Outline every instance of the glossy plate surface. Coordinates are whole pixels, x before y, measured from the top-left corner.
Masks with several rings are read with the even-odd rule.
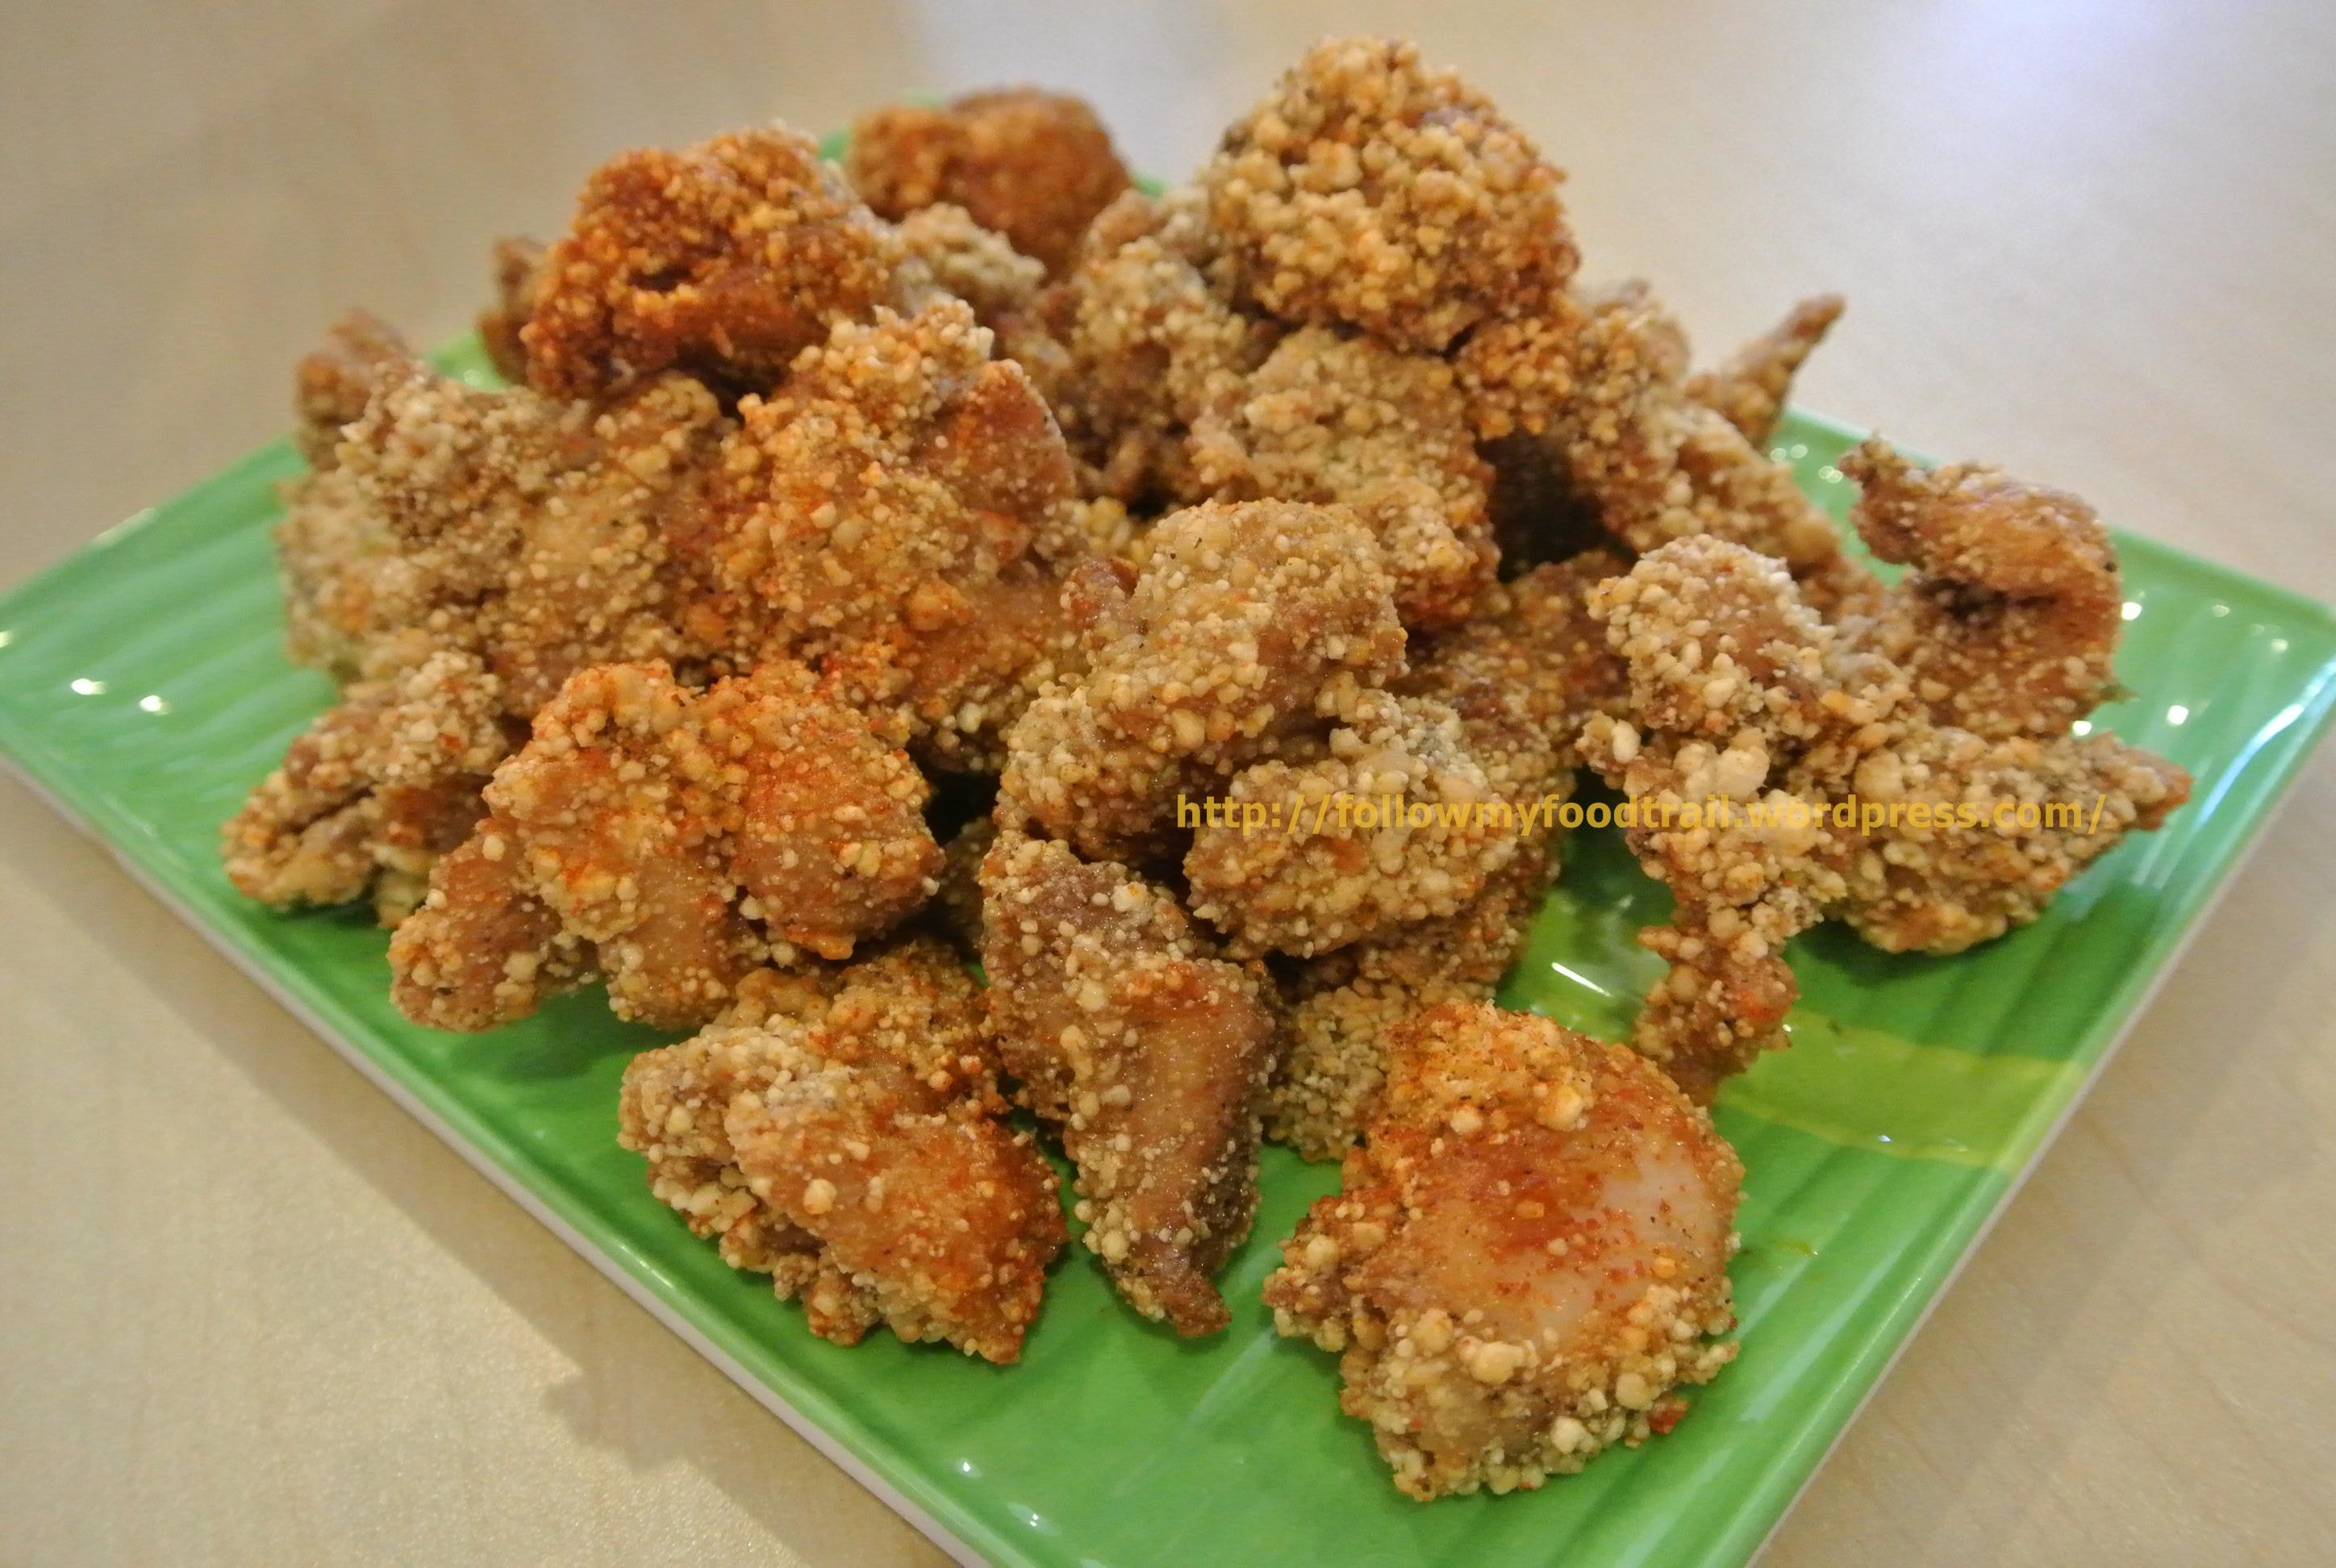
[[[852,1351],[814,1340],[762,1280],[732,1272],[647,1193],[638,1161],[614,1144],[617,1080],[628,1058],[660,1037],[615,1022],[592,993],[492,1037],[462,1039],[410,1027],[388,1005],[383,934],[355,915],[281,917],[247,904],[225,883],[215,852],[216,828],[332,693],[324,676],[287,664],[268,531],[296,455],[281,442],[121,528],[0,602],[0,751],[50,799],[349,1057],[733,1376],[955,1550],[1014,1563],[1739,1562],[1757,1548],[2049,1136],[2265,820],[2336,701],[2336,620],[2324,607],[2140,539],[2122,539],[2131,618],[2117,668],[2135,696],[2094,719],[2194,770],[2197,794],[2166,832],[2133,840],[2095,867],[2036,926],[1952,961],[1887,957],[1828,927],[1793,945],[1806,994],[1793,1050],[1770,1057],[1722,1096],[1719,1123],[1750,1169],[1736,1279],[1745,1349],[1673,1435],[1531,1495],[1414,1505],[1394,1492],[1361,1425],[1338,1415],[1332,1359],[1275,1335],[1255,1292],[1297,1216],[1336,1176],[1270,1148],[1257,1231],[1224,1280],[1236,1325],[1208,1342],[1182,1343],[1120,1309],[1083,1252],[1065,1261],[1020,1366],[1000,1369],[879,1334]],[[1608,833],[1582,832],[1504,998],[1611,1037],[1624,1029],[1651,961],[1630,939],[1666,905]],[[1854,433],[1797,415],[1779,443],[1806,485],[1839,515],[1850,492],[1832,465]],[[448,363],[483,376],[473,349]]]

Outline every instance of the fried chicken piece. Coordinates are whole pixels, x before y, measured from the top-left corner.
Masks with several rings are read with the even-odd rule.
[[[498,239],[492,248],[494,295],[490,305],[478,317],[475,329],[496,373],[511,385],[525,385],[529,372],[527,351],[521,333],[534,313],[546,275],[547,247],[530,238],[512,237]]]
[[[1392,690],[1448,704],[1460,716],[1467,749],[1483,765],[1496,796],[1520,805],[1546,800],[1552,812],[1570,795],[1580,758],[1575,740],[1594,712],[1621,712],[1628,669],[1607,644],[1604,628],[1588,611],[1588,596],[1596,584],[1629,570],[1620,555],[1601,549],[1541,566],[1486,593],[1468,623],[1427,639]]]
[[[2118,566],[2107,531],[2089,505],[2075,495],[2020,482],[1990,466],[1961,464],[1924,471],[1871,438],[1842,461],[1841,470],[1862,486],[1854,522],[1878,558],[1911,568],[1892,593],[1870,641],[1906,669],[1935,719],[1991,737],[2056,737],[2098,705],[2112,685],[2112,659],[2123,622]]]
[[[620,154],[589,178],[569,231],[550,248],[524,329],[530,385],[560,396],[590,397],[672,367],[735,389],[760,391],[777,385],[798,353],[825,341],[838,322],[868,319],[878,307],[901,305],[903,247],[898,234],[873,215],[809,139],[776,124],[726,133],[682,151],[640,150]]]
[[[1391,580],[1367,532],[1347,510],[1263,501],[1192,507],[1157,524],[1132,592],[1121,594],[1107,571],[1089,579],[1084,638],[1090,667],[1076,679],[1051,684],[1015,726],[1001,787],[1004,802],[1097,860],[1156,848],[1184,790],[1203,789],[1274,755],[1290,738],[1316,734],[1342,692],[1380,684],[1403,669],[1404,634],[1393,607]]]
[[[362,416],[372,395],[385,382],[410,374],[417,362],[395,331],[366,313],[353,310],[332,324],[322,345],[298,362],[295,380],[295,439],[309,463],[308,472],[282,487],[287,513],[273,533],[286,601],[287,656],[297,663],[322,667],[344,682],[355,679],[375,648],[391,632],[388,606],[402,602],[409,592],[398,580],[403,570],[384,520],[337,459],[343,428]]]
[[[1604,628],[1588,613],[1587,594],[1598,582],[1625,569],[1618,557],[1597,551],[1539,568],[1493,592],[1479,618],[1431,641],[1394,690],[1449,704],[1459,715],[1467,749],[1485,770],[1494,801],[1509,801],[1515,813],[1516,855],[1455,915],[1395,930],[1299,964],[1288,979],[1290,1049],[1267,1098],[1267,1134],[1312,1160],[1336,1159],[1361,1133],[1363,1112],[1384,1076],[1384,1041],[1391,1027],[1444,1000],[1490,1001],[1559,870],[1552,835],[1556,812],[1572,794],[1581,760],[1575,742],[1592,714],[1620,712],[1627,667],[1605,644]]]
[[[649,1159],[651,1189],[703,1235],[715,1235],[732,1265],[772,1273],[780,1298],[802,1297],[813,1333],[849,1346],[881,1323],[909,1342],[943,1340],[996,1363],[1013,1363],[1039,1308],[1046,1268],[1066,1240],[1055,1175],[1028,1135],[1006,1126],[981,1032],[979,995],[953,953],[931,938],[913,938],[813,983],[758,972],[724,1018],[686,1042],[638,1057],[628,1069],[619,1108],[619,1142]]]
[[[1420,1015],[1393,1032],[1388,1082],[1377,1099],[1365,1145],[1347,1154],[1340,1193],[1319,1200],[1283,1246],[1284,1263],[1264,1287],[1279,1330],[1340,1354],[1343,1411],[1368,1423],[1399,1490],[1416,1498],[1538,1487],[1550,1475],[1574,1473],[1610,1445],[1633,1446],[1674,1426],[1687,1407],[1676,1389],[1708,1381],[1736,1353],[1728,1261],[1743,1167],[1708,1118],[1643,1059],[1536,1017],[1454,1002]]]
[[[1191,433],[1192,481],[1221,500],[1271,499],[1348,504],[1377,536],[1393,575],[1397,609],[1407,628],[1455,624],[1468,617],[1497,567],[1489,512],[1491,470],[1477,454],[1467,410],[1450,365],[1433,355],[1402,354],[1368,338],[1342,337],[1326,328],[1308,326],[1285,337],[1242,386],[1238,399],[1201,415]]]
[[[966,300],[983,325],[994,327],[1032,309],[1046,272],[1039,263],[1016,250],[1004,236],[980,226],[963,208],[945,204],[922,208],[908,215],[897,227],[911,267],[923,267],[936,290]]]
[[[1780,564],[1717,538],[1691,538],[1666,546],[1591,592],[1590,606],[1630,670],[1628,721],[1600,714],[1586,726],[1582,746],[1591,765],[1627,793],[1638,816],[1625,836],[1644,866],[1675,892],[1673,922],[1640,934],[1672,966],[1642,1010],[1632,1041],[1699,1099],[1782,1038],[1781,1025],[1797,989],[1781,952],[1787,938],[1837,911],[1880,946],[1951,952],[2035,918],[2061,885],[2131,829],[2152,830],[2187,795],[2186,774],[2107,736],[1994,739],[1932,719],[1905,671],[1869,645],[1819,619]],[[2035,824],[1995,821],[1997,800],[2037,804]],[[2048,801],[2063,806],[2059,821],[2043,816]]]
[[[1095,221],[1082,261],[1068,280],[1043,301],[1065,363],[1049,397],[1072,444],[1088,468],[1088,489],[1134,504],[1157,496],[1183,502],[1207,499],[1207,486],[1186,472],[1185,435],[1206,414],[1238,402],[1245,379],[1265,361],[1280,329],[1235,310],[1212,274],[1219,268],[1214,238],[1193,192],[1178,192],[1157,202],[1132,190]]]
[[[2192,780],[2179,766],[2106,733],[2044,741],[2029,735],[1991,739],[1955,726],[1914,726],[1904,740],[1864,763],[1854,779],[1862,802],[1903,806],[1902,821],[1846,846],[1844,898],[1834,911],[1869,942],[1886,950],[1953,954],[2036,920],[2063,886],[2129,833],[2155,831],[2189,795]],[[2014,803],[2008,821],[1995,815],[2000,802]],[[2020,808],[2033,805],[2036,820],[2023,822]]]
[[[1035,258],[1053,274],[1066,269],[1094,218],[1131,185],[1107,131],[1088,105],[1076,97],[1022,87],[968,93],[940,108],[900,103],[877,111],[856,122],[843,161],[852,182],[877,213],[900,221],[942,202],[963,208],[980,226],[1002,233],[1022,255]]]
[[[461,843],[484,812],[480,792],[510,745],[497,680],[468,656],[441,650],[410,667],[385,669],[353,686],[289,745],[285,757],[222,830],[222,852],[229,881],[245,895],[279,908],[342,904],[371,894],[384,925],[396,925],[413,907],[436,858]]]
[[[314,470],[334,467],[344,427],[361,417],[374,395],[384,385],[405,375],[419,362],[396,330],[365,310],[350,310],[331,323],[322,344],[297,363],[295,374],[295,441]]]
[[[1720,1080],[1785,1041],[1781,1026],[1798,989],[1781,953],[1786,940],[1816,922],[1844,890],[1823,823],[1755,823],[1751,807],[1781,810],[1796,798],[1829,799],[1836,781],[1854,776],[1858,761],[1889,741],[1905,696],[1903,677],[1880,661],[1848,659],[1835,634],[1802,600],[1781,563],[1705,535],[1671,542],[1591,591],[1588,603],[1630,670],[1629,720],[1597,715],[1584,729],[1585,757],[1641,812],[1625,836],[1644,868],[1674,891],[1672,922],[1640,933],[1640,940],[1671,965],[1641,1009],[1631,1043],[1707,1103]]]
[[[414,366],[380,387],[342,440],[338,457],[365,501],[384,520],[400,559],[399,601],[383,606],[390,624],[424,633],[430,643],[473,652],[499,679],[509,714],[527,719],[575,672],[599,662],[678,657],[688,651],[673,622],[675,581],[667,536],[669,518],[709,465],[726,424],[713,396],[700,383],[675,375],[645,382],[604,404],[557,402],[523,388],[481,390]]]
[[[1839,295],[1825,294],[1799,301],[1777,326],[1741,346],[1734,355],[1715,368],[1690,375],[1683,385],[1686,396],[1720,414],[1756,448],[1765,448],[1772,439],[1784,413],[1794,376],[1846,307]]]
[[[1258,109],[1227,131],[1220,151],[1199,178],[1214,226],[1224,239],[1239,296],[1290,323],[1356,327],[1401,351],[1441,354],[1462,334],[1489,319],[1543,315],[1562,294],[1577,260],[1555,191],[1561,177],[1522,132],[1451,72],[1424,68],[1414,45],[1366,38],[1327,40],[1311,48]]]
[[[1609,534],[1641,555],[1678,538],[1715,535],[1784,560],[1798,579],[1832,569],[1841,556],[1839,538],[1829,519],[1799,492],[1789,471],[1757,451],[1726,419],[1688,398],[1681,387],[1686,358],[1683,334],[1643,285],[1631,283],[1591,297],[1574,354],[1576,394],[1553,426],[1575,492],[1591,504]]]
[[[1076,483],[1073,465],[1055,424],[1017,366],[988,359],[992,338],[954,298],[904,318],[882,312],[872,325],[841,324],[769,399],[748,396],[696,513],[676,536],[697,588],[680,617],[693,639],[740,668],[782,656],[824,664],[849,701],[884,713],[889,732],[941,766],[996,767],[1004,730],[1074,645],[1055,564],[1039,557],[1060,542]]]
[[[1521,834],[1516,853],[1457,914],[1400,928],[1379,939],[1362,940],[1299,965],[1286,982],[1288,1049],[1267,1093],[1264,1115],[1265,1135],[1313,1161],[1338,1160],[1362,1134],[1367,1113],[1385,1077],[1387,1042],[1396,1026],[1447,1001],[1490,1002],[1519,949],[1558,869],[1545,825]]]
[[[1458,716],[1442,703],[1365,690],[1340,705],[1325,756],[1298,762],[1266,760],[1231,780],[1220,820],[1199,826],[1183,862],[1195,915],[1226,933],[1230,951],[1241,958],[1276,952],[1311,957],[1408,924],[1455,915],[1518,852],[1518,833],[1482,810],[1494,794],[1484,768],[1467,750]]]
[[[529,908],[530,898],[549,908],[560,937],[589,945],[597,956],[562,968],[604,975],[617,1013],[665,1027],[697,1027],[723,1010],[741,978],[762,963],[793,964],[803,950],[831,959],[849,957],[858,940],[897,925],[930,898],[941,858],[920,813],[930,789],[905,755],[878,740],[859,714],[832,701],[801,667],[775,664],[693,694],[657,663],[595,667],[576,675],[535,719],[533,739],[499,768],[485,794],[495,816],[479,836],[475,860],[510,868],[499,877],[468,859],[433,881],[428,899],[391,945],[396,1001],[410,1018],[446,1028],[471,1028],[523,1015],[541,992],[533,983],[503,992],[492,979],[499,966],[531,979],[555,926]]]
[[[1065,845],[1005,833],[984,861],[986,998],[993,1037],[1026,1105],[1060,1126],[1065,1150],[1077,1169],[1076,1214],[1088,1225],[1085,1240],[1131,1307],[1187,1336],[1218,1331],[1231,1317],[1211,1280],[1247,1235],[1255,1212],[1260,1101],[1279,1045],[1270,989],[1260,972],[1220,959],[1168,891],[1115,864],[1083,864]]]

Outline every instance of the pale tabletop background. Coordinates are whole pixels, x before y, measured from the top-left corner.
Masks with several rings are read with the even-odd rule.
[[[1328,31],[1410,32],[1493,93],[1560,161],[1591,274],[1650,276],[1711,350],[1763,326],[1798,293],[1838,287],[1853,308],[1803,381],[1802,401],[1945,456],[1981,456],[2088,494],[2111,520],[2317,595],[2336,598],[2325,443],[2336,396],[2336,10],[2309,0],[1789,5],[1159,5],[988,10],[938,3],[506,7],[469,0],[212,5],[10,4],[0,73],[0,585],[15,581],[285,427],[287,365],[330,314],[361,301],[428,343],[466,327],[496,234],[555,229],[585,171],[621,146],[683,141],[773,113],[822,130],[890,95],[1031,79],[1087,93],[1139,168],[1181,175],[1309,38]],[[0,1561],[926,1562],[934,1550],[525,1216],[12,783],[0,794]],[[2321,762],[2041,1167],[1775,1538],[1771,1561],[2309,1561],[2336,1531],[2336,1138],[2331,767]]]

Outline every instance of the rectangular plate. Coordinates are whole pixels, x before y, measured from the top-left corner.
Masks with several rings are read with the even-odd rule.
[[[106,536],[0,601],[0,747],[34,786],[344,1055],[726,1372],[950,1550],[1011,1563],[1744,1560],[1758,1546],[2049,1140],[2262,826],[2336,701],[2336,620],[2324,607],[2141,539],[2121,539],[2131,617],[2118,669],[2134,696],[2095,719],[2193,769],[2197,794],[2166,831],[2131,841],[2090,870],[2035,926],[1951,961],[1884,955],[1829,927],[1794,943],[1799,1043],[1728,1087],[1718,1122],[1749,1167],[1735,1275],[1745,1349],[1674,1434],[1529,1495],[1412,1504],[1395,1493],[1361,1424],[1338,1415],[1332,1359],[1275,1335],[1256,1294],[1283,1235],[1336,1174],[1269,1148],[1256,1232],[1222,1281],[1236,1315],[1230,1333],[1183,1343],[1122,1309],[1084,1252],[1060,1266],[1021,1365],[1004,1369],[880,1334],[849,1351],[813,1339],[762,1278],[734,1273],[647,1193],[639,1161],[614,1143],[618,1077],[631,1055],[662,1037],[617,1022],[590,993],[485,1039],[437,1035],[406,1024],[388,1004],[384,936],[355,913],[277,917],[236,896],[219,871],[216,829],[333,692],[325,676],[287,664],[268,531],[297,455],[280,442]],[[1624,1029],[1652,961],[1630,939],[1667,907],[1609,833],[1582,832],[1504,999],[1613,1038]],[[1796,415],[1778,443],[1806,487],[1840,516],[1851,491],[1833,465],[1854,433]],[[446,363],[483,381],[483,362],[466,346]]]

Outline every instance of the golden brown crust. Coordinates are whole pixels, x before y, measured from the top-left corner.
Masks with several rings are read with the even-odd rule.
[[[1699,1098],[1776,1045],[1796,988],[1781,953],[1786,940],[1834,911],[1882,947],[1952,952],[2037,918],[2058,889],[2129,831],[2153,829],[2187,795],[2183,770],[2103,735],[1992,737],[1937,719],[1917,695],[1915,681],[1870,638],[1822,621],[1779,563],[1719,539],[1700,536],[1670,543],[1591,592],[1590,607],[1630,671],[1626,719],[1600,714],[1584,727],[1586,758],[1642,813],[1626,836],[1643,864],[1675,892],[1673,920],[1640,939],[1671,963],[1643,1008],[1632,1041]]]
[[[673,367],[744,390],[765,390],[779,382],[798,352],[823,341],[836,322],[867,318],[878,306],[900,304],[902,248],[897,235],[871,213],[811,140],[776,124],[724,134],[681,151],[643,150],[623,153],[594,172],[583,189],[570,230],[550,248],[524,330],[530,385],[560,396],[592,396]]]
[[[373,894],[384,924],[396,924],[410,907],[436,858],[461,842],[484,811],[480,792],[510,745],[499,683],[472,657],[441,650],[404,669],[385,669],[352,686],[290,745],[284,759],[221,831],[228,877],[244,895],[282,908],[342,904]]]
[[[603,404],[560,403],[523,388],[483,391],[414,366],[379,388],[339,445],[340,464],[388,531],[399,563],[379,612],[398,632],[475,654],[500,680],[509,713],[527,719],[576,671],[600,661],[679,657],[685,650],[673,623],[674,579],[667,538],[668,518],[710,460],[726,425],[711,393],[677,375],[645,382]]]
[[[576,675],[536,718],[533,739],[499,769],[486,794],[496,815],[479,833],[479,858],[509,867],[501,881],[439,878],[391,950],[400,1004],[417,1021],[462,1029],[482,1016],[471,978],[504,959],[525,970],[543,941],[503,954],[484,947],[480,924],[537,940],[543,921],[499,913],[532,897],[551,910],[560,936],[598,954],[587,967],[605,976],[618,1013],[669,1028],[701,1026],[727,1006],[740,979],[762,962],[793,963],[803,950],[829,959],[848,958],[858,940],[897,925],[930,898],[940,859],[920,812],[930,789],[906,756],[875,738],[863,718],[817,691],[801,667],[774,665],[695,694],[676,685],[663,664],[599,666]],[[493,1022],[521,1015],[536,996],[525,989],[484,1012]],[[480,915],[465,901],[475,894],[492,907]]]
[[[1214,226],[1223,238],[1241,296],[1289,322],[1355,326],[1399,349],[1438,354],[1481,321],[1542,315],[1568,282],[1577,258],[1555,194],[1560,177],[1523,134],[1450,72],[1426,69],[1411,44],[1362,38],[1324,41],[1308,53],[1257,110],[1227,130],[1221,151],[1199,177]]]
[[[1273,952],[1311,957],[1411,924],[1455,916],[1519,852],[1519,829],[1483,810],[1494,798],[1491,780],[1468,750],[1458,716],[1440,702],[1368,690],[1338,703],[1325,755],[1297,761],[1266,760],[1243,770],[1223,793],[1230,817],[1198,826],[1183,862],[1194,913],[1225,933],[1231,952],[1244,957]]]
[[[1604,1447],[1668,1430],[1684,1410],[1675,1388],[1708,1380],[1735,1353],[1728,1261],[1743,1167],[1707,1118],[1645,1060],[1533,1017],[1455,1001],[1418,1015],[1391,1032],[1388,1073],[1362,1146],[1347,1154],[1340,1193],[1319,1201],[1283,1246],[1284,1263],[1264,1288],[1280,1331],[1341,1354],[1342,1410],[1368,1422],[1398,1489],[1416,1498],[1536,1487],[1550,1475],[1575,1472]]]
[[[1842,471],[1862,486],[1854,522],[1879,559],[1909,567],[1865,638],[1907,670],[1918,696],[1937,720],[1993,737],[2056,737],[2100,702],[2112,683],[2111,659],[2122,626],[2121,577],[2107,530],[2080,497],[2018,481],[1990,466],[1961,464],[1932,470],[1919,469],[1877,439],[1870,439],[1843,460]]]
[[[841,324],[821,346],[804,353],[777,394],[741,401],[738,425],[676,541],[694,585],[679,616],[690,640],[738,669],[780,656],[827,664],[842,696],[882,716],[890,733],[944,766],[995,768],[1004,729],[1073,649],[1056,570],[1044,549],[1076,492],[1072,463],[1055,424],[1018,366],[988,359],[991,336],[953,298],[906,317],[881,312],[872,325]]]
[[[1210,1280],[1248,1233],[1255,1207],[1260,1099],[1279,1046],[1269,987],[1260,973],[1219,959],[1168,891],[1114,864],[1084,864],[1062,844],[1006,833],[982,864],[989,1027],[1026,1105],[1056,1124],[1078,1174],[1076,1213],[1115,1287],[1134,1310],[1191,1336],[1224,1329],[1230,1313]]]
[[[1053,273],[1065,269],[1092,220],[1131,183],[1106,131],[1086,102],[1072,96],[1020,86],[967,94],[939,108],[901,103],[877,111],[855,123],[843,164],[854,186],[878,213],[899,221],[941,202],[956,205]]]
[[[1718,366],[1689,376],[1683,386],[1687,396],[1720,414],[1756,448],[1766,448],[1783,414],[1795,375],[1842,314],[1846,304],[1839,295],[1825,294],[1798,301],[1777,326],[1748,342]]]
[[[482,344],[498,375],[512,385],[525,384],[529,374],[527,351],[521,334],[534,312],[545,278],[548,250],[542,243],[522,236],[499,239],[492,248],[493,292],[490,304],[479,316],[475,326]]]
[[[1398,353],[1373,341],[1309,326],[1287,336],[1240,387],[1195,420],[1190,437],[1189,485],[1219,500],[1273,499],[1348,504],[1376,537],[1392,575],[1397,609],[1406,628],[1416,629],[1465,621],[1492,579],[1497,561],[1488,510],[1491,470],[1477,454],[1465,399],[1450,365],[1436,356]]]
[[[1002,787],[1008,804],[1098,859],[1142,852],[1173,819],[1181,789],[1201,792],[1278,750],[1288,737],[1319,732],[1326,693],[1380,683],[1402,668],[1404,634],[1394,612],[1389,578],[1363,527],[1347,511],[1280,502],[1192,507],[1159,523],[1132,592],[1122,593],[1108,574],[1087,579],[1094,595],[1085,612],[1089,668],[1075,681],[1051,684],[1013,729]]]
[[[648,1159],[651,1187],[702,1235],[715,1235],[733,1266],[771,1272],[781,1298],[802,1297],[813,1333],[850,1345],[880,1322],[907,1340],[944,1340],[996,1363],[1012,1363],[1039,1308],[1046,1267],[1066,1239],[1054,1174],[1028,1136],[1006,1126],[981,1033],[978,994],[953,954],[932,939],[916,937],[806,986],[774,988],[748,981],[734,1011],[688,1041],[639,1057],[626,1071],[618,1141]]]
[[[1185,436],[1205,414],[1238,400],[1243,380],[1267,358],[1280,328],[1236,310],[1215,278],[1214,239],[1194,194],[1183,190],[1158,201],[1131,190],[1096,221],[1079,265],[1064,284],[1049,291],[1039,307],[1060,346],[1062,365],[1049,397],[1087,472],[1088,488],[1135,505],[1159,496],[1184,502],[1206,498],[1201,484],[1186,473]]]

